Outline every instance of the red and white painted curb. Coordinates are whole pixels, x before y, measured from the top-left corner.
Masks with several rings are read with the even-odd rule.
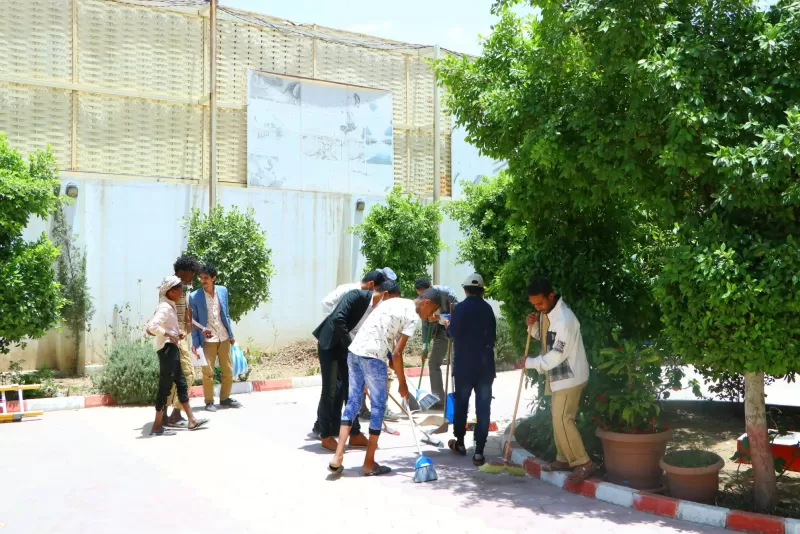
[[[670,518],[741,532],[757,534],[800,534],[800,520],[744,512],[677,499],[613,484],[596,479],[590,479],[578,484],[573,484],[567,481],[567,473],[542,471],[542,462],[529,452],[519,446],[516,442],[512,442],[512,462],[523,466],[528,475],[547,483],[570,492],[619,506]],[[508,438],[508,430],[503,439],[504,445]]]
[[[25,400],[25,409],[29,411],[48,411],[74,410],[104,406],[112,406],[117,404],[109,394],[98,394],[96,395],[43,398]],[[235,395],[271,391],[321,386],[321,375],[313,376],[239,382],[233,382],[231,393]],[[203,397],[203,386],[192,386],[189,390],[190,398]],[[404,369],[407,377],[419,377],[421,368],[416,367]],[[7,401],[8,412],[21,412],[18,401]],[[215,396],[219,395],[219,387],[218,383],[215,387]],[[427,376],[428,372],[427,367],[422,375]]]

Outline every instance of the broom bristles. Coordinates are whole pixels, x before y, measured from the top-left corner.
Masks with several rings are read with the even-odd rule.
[[[433,465],[429,464],[418,467],[415,469],[414,482],[419,483],[432,481],[436,481],[438,478],[437,474]]]
[[[499,463],[489,463],[485,464],[479,468],[479,471],[484,473],[496,475],[503,474],[507,474],[511,476],[525,476],[526,472],[523,467],[513,464],[508,464],[501,462]]]

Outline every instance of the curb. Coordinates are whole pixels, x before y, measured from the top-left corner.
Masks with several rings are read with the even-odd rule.
[[[53,411],[74,410],[117,405],[114,400],[109,394],[94,394],[96,395],[43,398],[24,400],[27,410],[49,412]],[[240,382],[233,382],[231,394],[247,394],[258,392],[273,391],[321,386],[321,374],[311,376]],[[202,386],[191,386],[189,390],[189,398],[204,397]],[[421,367],[405,368],[406,377],[420,377]],[[7,401],[7,408],[9,412],[21,412],[19,401]],[[215,396],[219,395],[220,384],[216,384],[214,388]],[[422,374],[428,376],[427,367]]]
[[[519,446],[516,441],[512,441],[512,451],[511,460],[515,463],[523,466],[527,474],[546,483],[576,494],[595,499],[615,505],[669,518],[740,532],[755,534],[800,534],[800,520],[751,513],[677,499],[613,484],[592,478],[576,485],[567,482],[567,474],[562,472],[542,472],[542,462],[529,452]],[[508,440],[508,427],[503,435],[503,447]]]

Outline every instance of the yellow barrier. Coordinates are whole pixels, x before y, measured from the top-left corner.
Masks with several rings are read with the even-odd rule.
[[[27,412],[22,412],[4,413],[0,414],[0,422],[10,422],[8,421],[16,422],[21,421],[23,417],[34,417],[43,415],[44,411],[25,411]]]
[[[21,421],[23,417],[39,416],[44,413],[41,411],[26,411],[26,405],[23,396],[23,391],[37,390],[41,388],[41,384],[31,384],[25,385],[13,384],[0,386],[0,409],[3,413],[0,413],[0,422],[9,421]],[[6,392],[14,391],[18,392],[19,412],[13,412],[9,413],[6,400]]]

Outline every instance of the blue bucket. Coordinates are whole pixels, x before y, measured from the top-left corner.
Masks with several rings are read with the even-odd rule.
[[[445,417],[448,423],[452,424],[454,420],[455,404],[456,399],[455,397],[455,393],[448,393],[447,396],[445,410]]]

